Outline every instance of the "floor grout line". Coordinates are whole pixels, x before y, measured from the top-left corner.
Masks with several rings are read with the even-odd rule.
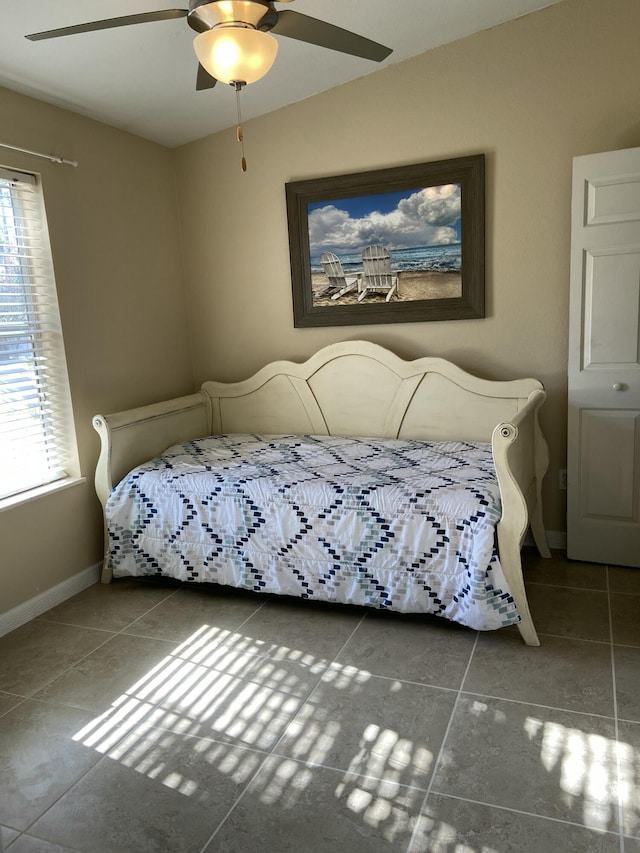
[[[90,767],[83,773],[45,809],[35,818],[30,822],[26,829],[22,830],[22,834],[28,834],[32,827],[41,819],[78,785],[81,781],[99,765],[102,763],[107,756],[103,755],[97,760],[95,764]]]
[[[256,606],[255,610],[233,629],[228,629],[230,632],[235,633],[239,632],[247,622],[248,622],[267,605],[269,600],[268,598]]]
[[[44,621],[53,624],[60,624],[72,627],[83,628],[91,630],[105,631],[116,635],[122,633],[133,625],[138,620],[146,616],[154,610],[164,604],[179,592],[179,588],[174,590],[158,602],[141,613],[129,622],[123,628],[116,630],[105,628],[97,628],[84,624],[79,624],[58,619],[47,619],[47,611],[36,619],[38,621]],[[82,596],[82,593],[77,594]],[[55,607],[60,607],[60,604]]]
[[[108,633],[114,635],[120,632],[107,628],[103,628],[61,620],[47,619],[44,615],[33,620],[34,623],[46,623],[52,625],[58,625],[99,632],[104,633]]]
[[[528,811],[494,803],[474,799],[436,790],[432,790],[430,793],[436,796],[481,806],[496,810],[502,811],[569,826],[575,827],[602,835],[609,835],[613,837],[619,837],[619,831],[605,830],[590,827],[585,824]]]
[[[566,707],[546,705],[540,703],[489,694],[480,693],[475,691],[466,691],[461,691],[463,695],[471,696],[505,702],[512,704],[524,705],[551,711],[594,717],[600,719],[613,721],[614,717],[589,711],[581,711]]]
[[[639,648],[622,644],[614,644],[614,631],[612,597],[610,586],[609,569],[605,568],[606,575],[609,639],[605,641],[551,634],[541,634],[549,637],[608,645],[610,651],[613,698],[613,717],[594,713],[464,690],[465,684],[479,644],[480,634],[476,634],[460,685],[457,689],[430,683],[368,673],[371,678],[408,684],[455,693],[456,697],[420,809],[416,814],[416,823],[406,851],[409,851],[415,842],[419,828],[419,818],[423,813],[430,796],[438,796],[544,820],[618,837],[620,842],[620,853],[625,851],[624,818],[619,730],[620,719],[617,698],[615,663],[615,648]],[[447,793],[438,791],[434,785],[436,774],[441,763],[462,696],[475,696],[499,701],[614,721],[616,754],[615,769],[617,789],[618,831],[598,830],[583,824]],[[276,752],[288,729],[298,717],[302,708],[313,696],[320,687],[324,675],[337,661],[370,614],[365,611],[334,657],[327,663],[295,713],[287,723],[281,735],[275,739],[273,746],[265,750],[230,741],[219,740],[185,732],[174,732],[185,738],[195,738],[264,757],[199,853],[204,852],[221,829],[264,767],[269,758],[290,760],[306,767],[324,769],[366,779],[385,781],[382,775],[359,773],[330,765],[287,756]],[[105,640],[38,689],[42,690],[80,664],[117,636],[121,635],[158,641],[157,637],[125,633],[136,622],[174,597],[180,590],[176,589],[118,631],[46,619],[46,613],[37,620],[53,624],[60,624],[104,633],[109,635]],[[76,780],[49,806],[23,830],[12,840],[11,846],[23,835],[28,834],[32,826],[39,820],[89,774],[110,757],[105,753]],[[11,713],[25,701],[34,701],[39,703],[67,707],[93,714],[96,711],[65,705],[59,701],[53,702],[1,691],[20,700],[17,705],[5,713]],[[231,631],[237,633],[259,612],[268,604],[269,597]],[[418,785],[409,785],[398,783],[399,787],[422,792],[426,789]],[[180,641],[162,640],[161,642],[176,646],[181,645]],[[149,724],[150,728],[165,731],[173,731],[154,724]],[[264,660],[281,660],[270,656],[253,655]],[[129,733],[124,733],[116,742],[120,743]],[[616,799],[612,797],[611,804],[616,809]],[[563,587],[580,591],[586,588]],[[554,585],[544,583],[544,586],[559,588]],[[354,665],[345,663],[340,665],[347,667]],[[640,721],[629,720],[632,724]]]
[[[109,641],[113,639],[116,634],[110,632],[110,636],[89,652],[76,660],[70,665],[42,684],[38,687],[33,695],[23,698],[32,700],[36,694],[45,689],[55,682],[57,679],[62,677],[89,657],[95,652],[106,645]]]
[[[283,757],[274,753],[280,743],[285,736],[286,732],[298,717],[304,706],[311,698],[321,682],[323,676],[330,666],[334,663],[356,632],[366,617],[366,611],[336,654],[329,663],[319,675],[316,683],[309,692],[301,703],[299,708],[287,723],[283,732],[276,740],[262,762],[233,803],[227,812],[205,844],[201,849],[200,853],[205,853],[206,849],[211,843],[228,819],[244,796],[256,777],[270,757],[276,755],[276,757]]]
[[[37,689],[36,693],[48,687],[59,678],[65,675],[117,636],[121,636],[151,640],[158,643],[165,643],[176,648],[182,645],[183,641],[167,640],[152,636],[131,634],[125,633],[135,622],[152,612],[173,597],[180,589],[176,589],[169,595],[145,611],[121,629],[117,631],[101,628],[92,628],[88,626],[43,619],[38,621],[45,621],[51,624],[63,624],[69,627],[77,627],[109,634],[108,638],[93,649],[87,654],[79,658],[72,664]],[[237,632],[253,615],[264,607],[267,602],[265,601],[258,606],[256,610],[232,631]],[[75,708],[78,706],[68,706],[60,702],[53,702],[48,704]],[[33,700],[32,696],[22,698]],[[46,703],[48,700],[37,700]]]
[[[562,584],[536,580],[528,576],[526,569],[524,573],[524,578],[526,585],[544,586],[556,589],[565,589],[565,590],[605,593],[609,595],[640,596],[640,589],[637,591],[631,591],[608,588],[609,583],[608,574],[605,587],[580,586],[575,584]],[[613,567],[605,567],[607,570]]]
[[[609,578],[609,569],[607,565],[606,572],[608,615],[609,622],[611,670],[614,716],[615,758],[616,786],[617,790],[619,835],[620,853],[625,853],[624,826],[624,811],[622,799],[622,781],[620,759],[619,719],[618,714],[617,691],[613,634],[613,619]]]
[[[165,603],[180,590],[176,589],[152,607],[149,608],[117,632],[102,628],[98,629],[83,625],[78,625],[52,620],[43,619],[39,617],[39,621],[43,621],[49,624],[62,624],[72,627],[77,627],[109,634],[108,638],[85,655],[81,657],[68,667],[51,679],[39,687],[36,693],[41,691],[66,674],[85,660],[117,636],[137,636],[123,633],[137,621],[150,613],[158,607]],[[40,814],[30,823],[26,829],[21,831],[21,835],[27,833],[32,826],[39,820],[64,797],[68,794],[91,772],[108,759],[108,753],[105,753],[89,768],[67,788]],[[35,701],[43,705],[62,707],[86,712],[95,715],[95,710],[90,710],[71,705],[66,705],[61,702],[54,702],[44,699],[38,699],[30,697],[21,697],[22,701],[8,712],[12,711],[25,701]],[[140,639],[151,639],[158,642],[167,642],[175,648],[182,644],[174,641],[160,641],[154,637],[141,637]],[[246,622],[268,602],[263,601],[251,615],[244,620],[238,628]],[[118,743],[128,736],[128,732],[124,732]],[[19,836],[12,841],[11,845],[18,840]]]
[[[547,632],[537,631],[539,637],[550,637],[556,639],[588,643],[609,646],[610,642],[608,639],[604,640],[600,640],[584,637],[578,637],[561,634],[555,634]]]
[[[420,824],[419,818],[423,813],[432,790],[434,781],[438,767],[441,761],[456,712],[460,698],[463,692],[463,688],[479,642],[480,634],[478,631],[464,671],[457,693],[441,743],[438,753],[435,759],[429,783],[418,814],[418,819],[417,819],[405,853],[410,853],[412,847]]]
[[[555,589],[563,589],[581,592],[594,592],[604,594],[608,593],[607,592],[606,588],[598,587],[590,587],[552,583],[537,580],[527,577],[527,573],[525,571],[524,578],[526,585],[543,586]]]
[[[618,595],[632,597],[640,597],[640,590],[637,592],[631,592],[622,590],[610,589],[610,595]]]

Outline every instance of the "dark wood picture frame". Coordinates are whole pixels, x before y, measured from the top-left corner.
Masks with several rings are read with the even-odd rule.
[[[342,325],[432,321],[481,318],[485,315],[484,247],[484,154],[352,174],[291,182],[285,185],[289,235],[294,322],[295,327],[312,327]],[[459,261],[458,296],[439,297],[380,300],[373,301],[365,298],[353,304],[341,304],[334,300],[322,305],[312,289],[312,254],[310,244],[309,207],[315,210],[325,202],[334,207],[340,200],[365,207],[369,196],[372,210],[377,201],[395,201],[399,193],[434,191],[454,187],[459,204],[459,217],[452,231],[459,235],[458,252]]]

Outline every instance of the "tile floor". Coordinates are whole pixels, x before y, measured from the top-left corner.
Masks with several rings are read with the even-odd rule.
[[[547,561],[525,554],[528,591],[542,646],[528,649],[514,628],[481,635],[445,622],[226,591],[124,580],[92,587],[0,640],[0,821],[5,848],[10,853],[312,853],[387,853],[640,853],[640,571],[567,562],[559,553]]]

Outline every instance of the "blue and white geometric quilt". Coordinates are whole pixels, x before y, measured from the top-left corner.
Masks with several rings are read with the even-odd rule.
[[[495,542],[495,527],[502,514],[490,444],[299,435],[263,436],[230,433],[175,445],[157,458],[133,470],[113,491],[106,506],[110,559],[115,576],[165,576],[187,581],[212,582],[246,589],[407,612],[435,614],[482,631],[518,623],[519,617],[500,565]]]

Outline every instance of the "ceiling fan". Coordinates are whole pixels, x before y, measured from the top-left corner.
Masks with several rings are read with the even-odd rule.
[[[220,80],[238,86],[258,80],[272,67],[277,51],[277,42],[269,33],[294,39],[366,59],[380,62],[392,53],[391,49],[357,34],[312,17],[290,10],[276,10],[274,0],[189,0],[189,9],[167,9],[96,21],[30,34],[25,38],[35,41],[118,27],[186,17],[190,27],[198,33],[194,41],[194,47],[199,61],[196,85],[197,90],[210,89]],[[284,3],[292,0],[279,0]]]

